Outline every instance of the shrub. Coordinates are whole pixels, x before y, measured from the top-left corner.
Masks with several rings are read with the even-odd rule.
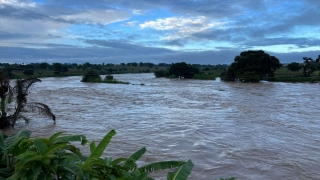
[[[90,150],[91,154],[88,156],[83,155],[78,148],[70,142],[79,142],[83,145],[89,141],[82,135],[76,135],[60,136],[63,132],[57,132],[49,138],[30,138],[31,132],[27,131],[21,131],[15,135],[9,137],[0,133],[0,154],[1,158],[0,165],[0,179],[16,180],[25,179],[75,179],[152,179],[147,176],[152,172],[165,169],[176,168],[176,171],[167,173],[167,179],[187,179],[193,168],[193,164],[189,159],[187,162],[179,161],[167,161],[157,162],[138,167],[137,162],[146,151],[146,148],[142,148],[126,158],[113,159],[110,157],[102,158],[101,156],[113,137],[117,133],[112,129],[102,140],[97,146],[93,140],[90,144]]]
[[[216,76],[212,74],[195,74],[193,78],[194,79],[209,80],[215,80],[216,78]]]
[[[291,71],[298,71],[303,67],[299,64],[301,63],[293,62],[287,65],[287,69]]]
[[[113,80],[113,76],[109,75],[108,74],[105,78],[105,80]]]
[[[168,71],[160,70],[156,70],[158,71],[154,71],[154,75],[157,77],[168,77],[169,76],[169,72]]]
[[[81,81],[82,82],[100,82],[102,81],[100,76],[98,72],[94,70],[91,70],[87,72],[83,77]]]

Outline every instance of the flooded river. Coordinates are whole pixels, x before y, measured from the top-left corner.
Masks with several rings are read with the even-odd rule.
[[[232,83],[219,81],[184,80],[174,79],[156,78],[151,74],[123,74],[113,76],[117,79],[130,82],[130,85],[85,83],[80,82],[81,77],[43,78],[41,83],[36,84],[32,89],[29,100],[42,102],[50,106],[57,117],[56,125],[49,119],[31,115],[32,121],[27,125],[22,121],[18,122],[15,129],[6,131],[12,133],[26,128],[33,132],[32,136],[49,136],[58,131],[63,131],[67,134],[85,134],[87,138],[98,142],[110,129],[115,129],[117,133],[104,155],[118,157],[127,156],[144,146],[148,149],[140,164],[168,160],[186,160],[191,159],[195,165],[189,179],[197,179],[210,180],[221,177],[226,178],[235,177],[239,180],[246,179],[263,179],[267,180],[276,179],[288,180],[311,179],[320,179],[320,83],[281,83],[265,82],[253,84]],[[90,148],[84,147],[86,153]],[[159,173],[154,176],[159,177]]]

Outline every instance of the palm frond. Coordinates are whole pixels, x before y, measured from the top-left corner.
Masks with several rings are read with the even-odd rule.
[[[27,93],[29,88],[34,84],[38,82],[41,82],[41,80],[37,78],[25,78],[27,79],[19,80],[19,83],[21,83],[23,87],[25,93]]]
[[[52,112],[50,108],[45,104],[37,102],[30,102],[28,103],[24,106],[24,108],[25,110],[33,112],[38,112],[40,114],[50,118],[53,119],[54,122],[56,118],[55,116]]]
[[[25,103],[27,103],[27,99],[26,96],[27,96],[29,92],[29,88],[33,85],[38,82],[41,82],[41,80],[37,78],[26,78],[28,79],[19,80],[21,79],[16,80],[16,83],[14,88],[13,89],[16,95],[16,100],[18,104]]]
[[[30,122],[30,118],[27,118],[27,117],[20,114],[19,114],[17,118],[18,119],[23,119],[25,122],[26,123],[28,124]]]

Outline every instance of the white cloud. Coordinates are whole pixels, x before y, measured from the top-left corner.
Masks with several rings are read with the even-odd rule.
[[[18,8],[34,8],[36,7],[36,3],[34,2],[21,2],[17,0],[0,0],[0,8],[3,8],[3,5],[7,5],[12,6]]]
[[[122,25],[126,26],[134,26],[137,21],[133,21],[131,22],[127,22]]]
[[[213,27],[217,27],[222,25],[226,23],[216,22],[210,21],[209,19],[203,16],[198,16],[200,17],[190,18],[178,17],[174,17],[163,19],[158,19],[155,21],[149,21],[139,25],[142,28],[152,28],[158,30],[167,30],[176,31],[172,34],[170,34],[163,39],[167,40],[171,40],[188,37],[192,34],[200,32]]]
[[[111,23],[125,20],[129,18],[130,18],[130,14],[126,12],[122,11],[112,10],[91,10],[93,11],[88,11],[81,13],[71,15],[67,15],[59,16],[59,18],[64,18],[62,19],[70,20],[78,22],[87,22],[94,23],[107,24]]]

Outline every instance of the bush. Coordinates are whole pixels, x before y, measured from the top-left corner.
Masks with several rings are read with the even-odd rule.
[[[169,76],[169,72],[168,71],[160,70],[156,70],[158,71],[154,71],[154,75],[157,77],[168,77]]]
[[[105,78],[105,80],[113,80],[113,76],[109,75],[108,74]]]
[[[84,135],[75,135],[61,136],[62,132],[57,132],[49,138],[30,138],[31,132],[27,131],[21,131],[15,135],[9,137],[0,133],[0,179],[16,180],[27,179],[73,179],[125,179],[152,179],[147,176],[152,172],[165,169],[176,168],[175,172],[170,172],[166,175],[168,180],[179,179],[187,179],[194,165],[189,159],[187,162],[179,161],[167,161],[157,162],[138,167],[137,162],[140,158],[146,152],[146,148],[142,148],[126,158],[113,159],[112,157],[108,157],[102,158],[101,156],[105,150],[112,138],[117,133],[112,129],[102,140],[97,146],[93,140],[90,144],[90,156],[83,155],[78,148],[70,142],[79,142],[84,146],[88,141]]]
[[[291,71],[299,71],[302,67],[299,63],[293,62],[287,65],[287,69]]]
[[[212,74],[195,74],[193,78],[194,79],[209,80],[215,80],[216,78],[216,76]]]
[[[87,72],[83,77],[81,81],[82,82],[100,82],[102,81],[100,76],[98,72],[93,70],[91,70]]]
[[[170,66],[169,71],[169,76],[177,77],[181,77],[179,76],[186,78],[194,78],[192,77],[196,74],[200,74],[199,73],[200,70],[196,67],[191,66],[193,65],[187,64],[184,62],[180,62],[182,63],[174,63]]]

